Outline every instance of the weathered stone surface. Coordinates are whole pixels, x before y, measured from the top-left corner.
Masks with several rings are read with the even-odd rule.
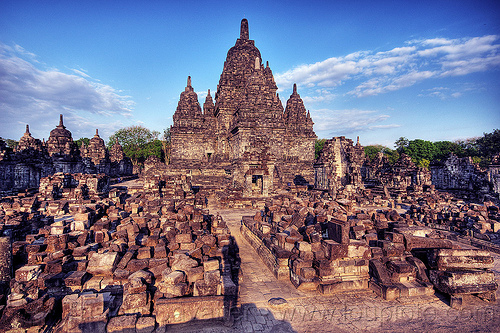
[[[173,117],[171,163],[166,170],[171,173],[179,173],[187,169],[201,170],[202,174],[199,178],[199,184],[211,183],[222,188],[228,188],[230,184],[236,182],[242,185],[241,195],[257,197],[266,196],[280,184],[304,185],[313,181],[314,144],[316,136],[313,130],[313,124],[310,114],[306,110],[295,86],[284,110],[278,95],[272,72],[268,65],[263,66],[260,52],[246,34],[237,40],[235,46],[229,50],[215,95],[215,106],[210,94],[207,95],[202,111],[189,76],[186,88],[181,94],[178,105]],[[230,177],[225,173],[224,169],[231,170]],[[275,167],[281,170],[278,174]],[[275,177],[280,179],[275,182]]]
[[[430,270],[429,277],[431,281],[438,290],[450,294],[466,294],[488,292],[495,291],[498,289],[498,285],[494,277],[494,273],[490,271],[476,270],[446,271]]]
[[[0,289],[8,285],[12,277],[12,258],[11,241],[10,237],[0,237]],[[26,279],[30,280],[37,277],[34,276],[35,272],[31,273],[27,272],[24,274]]]
[[[198,266],[198,264],[195,260],[188,257],[187,255],[183,254],[175,254],[172,260],[171,266],[172,270],[177,270],[182,271]]]
[[[406,250],[410,251],[414,249],[423,249],[442,248],[449,249],[453,248],[453,243],[449,240],[441,239],[437,239],[408,235],[404,236],[405,240]]]
[[[141,317],[137,319],[136,326],[135,328],[137,333],[151,333],[154,331],[156,323],[155,317]]]
[[[331,194],[335,194],[347,185],[355,187],[363,187],[361,170],[365,157],[364,151],[358,140],[355,146],[351,140],[344,137],[335,137],[326,141],[314,166],[315,178],[314,188],[324,190],[328,190]]]
[[[346,244],[341,244],[335,241],[331,240],[322,240],[322,243],[325,249],[325,252],[326,256],[329,260],[333,260],[341,258],[346,257],[348,252],[348,245]]]
[[[180,283],[185,282],[186,278],[186,276],[184,272],[180,271],[173,271],[173,272],[167,275],[162,278],[162,282],[169,284],[176,284]]]
[[[135,314],[137,313],[143,315],[150,315],[150,300],[149,293],[145,291],[135,293],[130,293],[124,294],[122,305],[120,307],[119,314]]]
[[[112,275],[115,269],[119,259],[118,253],[114,252],[109,252],[107,253],[94,253],[90,258],[87,267],[87,272],[94,275]]]
[[[209,271],[218,270],[219,268],[219,261],[217,260],[208,260],[203,263],[203,267],[204,271]]]
[[[39,277],[42,272],[42,267],[39,265],[28,265],[20,268],[16,270],[15,275],[16,280],[18,281],[22,281],[26,282],[35,280]]]
[[[114,317],[110,319],[105,330],[109,333],[119,332],[122,333],[136,333],[136,325],[137,317],[134,315],[122,315],[120,316]]]
[[[438,249],[428,253],[429,264],[434,268],[441,270],[452,270],[483,269],[493,269],[494,259],[488,251],[473,249]]]
[[[349,224],[346,223],[341,221],[331,221],[327,224],[329,240],[330,239],[331,239],[341,244],[348,244],[349,242]]]
[[[198,320],[220,319],[224,319],[224,296],[210,296],[206,297],[200,296],[196,298],[196,303],[187,298],[178,298],[170,299],[162,298],[157,301],[154,312],[156,319],[160,326]]]

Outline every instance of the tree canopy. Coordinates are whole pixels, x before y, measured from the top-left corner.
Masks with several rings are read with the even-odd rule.
[[[85,137],[86,138],[81,138],[75,141],[76,145],[77,143],[78,148],[82,148],[81,147],[84,143],[87,147],[89,145],[90,139]]]
[[[390,164],[394,164],[399,158],[399,154],[397,150],[393,150],[387,147],[380,145],[372,145],[368,146],[365,146],[364,149],[365,155],[370,161],[374,159],[377,155],[380,151],[381,152],[387,157]]]
[[[160,132],[156,131],[152,131],[142,126],[137,125],[124,128],[117,131],[112,135],[109,138],[107,145],[109,150],[112,147],[116,140],[122,145],[125,155],[131,159],[134,165],[142,165],[149,156],[155,156],[163,160],[164,158],[163,142],[158,139]]]
[[[496,129],[491,133],[484,133],[483,137],[477,139],[476,142],[475,147],[480,158],[481,158],[482,164],[486,165],[492,162],[493,157],[500,153],[500,129]]]
[[[326,141],[326,139],[316,139],[315,144],[315,159],[317,159],[318,158],[320,153],[323,148]]]
[[[451,153],[459,157],[471,157],[475,163],[479,163],[483,167],[488,165],[496,155],[500,153],[500,130],[496,129],[491,133],[484,133],[483,137],[475,138],[469,138],[464,140],[450,141],[439,141],[433,142],[420,139],[410,140],[404,137],[400,137],[393,145],[397,148],[394,150],[381,145],[364,146],[364,150],[367,158],[371,160],[380,152],[389,158],[391,164],[395,162],[402,153],[407,154],[417,166],[428,168],[433,161],[442,161],[448,158]]]
[[[419,139],[409,141],[407,146],[402,148],[399,152],[404,153],[410,156],[413,162],[419,166],[428,167],[429,163],[433,160],[437,150],[433,142]]]
[[[7,146],[8,147],[14,149],[18,146],[19,142],[15,140],[11,139],[4,138],[0,137],[0,140],[4,140]]]

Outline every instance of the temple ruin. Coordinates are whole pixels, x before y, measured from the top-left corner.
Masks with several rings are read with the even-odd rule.
[[[49,139],[45,142],[33,138],[29,130],[29,125],[26,125],[26,131],[21,138],[15,151],[0,144],[0,195],[16,193],[31,188],[38,188],[41,179],[59,172],[68,173],[103,174],[112,177],[132,176],[132,163],[123,153],[122,147],[116,142],[109,153],[103,139],[99,137],[98,129],[87,147],[84,143],[80,150],[72,138],[72,133],[63,125],[63,115],[60,115],[59,124],[50,133]]]
[[[418,167],[404,154],[392,166],[381,153],[372,162],[366,159],[361,143],[341,136],[328,140],[315,160],[313,121],[295,87],[284,109],[281,104],[269,65],[263,66],[260,53],[250,38],[247,19],[243,19],[236,45],[229,50],[214,101],[209,90],[202,109],[189,77],[174,114],[170,164],[149,157],[139,178],[115,185],[111,178],[132,174],[132,166],[117,141],[108,152],[97,130],[88,145],[77,148],[61,117],[46,143],[32,137],[27,126],[15,152],[0,143],[0,332],[114,332],[217,331],[279,332],[324,331],[415,331],[456,328],[473,331],[491,331],[500,324],[498,294],[500,239],[500,206],[499,193],[500,156],[486,169],[454,156],[427,169]]]

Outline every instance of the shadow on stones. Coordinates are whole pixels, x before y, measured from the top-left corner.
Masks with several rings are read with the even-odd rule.
[[[256,304],[252,303],[246,303],[232,308],[229,321],[222,318],[203,320],[193,320],[185,323],[175,324],[171,324],[159,327],[154,331],[158,333],[169,332],[185,333],[192,332],[213,333],[226,332],[255,332],[292,333],[296,332],[288,321],[275,318],[271,312],[265,308],[258,308]]]
[[[242,304],[238,305],[239,285],[241,275],[241,259],[239,253],[239,247],[234,237],[230,236],[228,245],[224,246],[222,251],[223,259],[223,276],[230,277],[234,284],[224,284],[224,317],[205,319],[194,319],[183,323],[162,325],[156,328],[155,332],[244,332],[267,332],[286,333],[295,332],[289,322],[276,319],[268,309],[264,308],[258,308],[256,304],[252,303]],[[207,309],[198,309],[202,317]],[[193,301],[196,307],[196,301],[194,298]]]

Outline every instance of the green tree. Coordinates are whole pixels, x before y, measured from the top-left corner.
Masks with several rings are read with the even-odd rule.
[[[496,129],[491,133],[484,133],[483,137],[477,139],[475,145],[478,153],[481,158],[481,165],[486,166],[491,163],[493,157],[500,153],[500,129]]]
[[[75,141],[76,145],[77,143],[78,148],[82,148],[81,147],[84,143],[87,147],[89,145],[90,139],[88,138],[81,138]]]
[[[474,137],[476,138],[468,138],[464,140],[458,140],[453,142],[459,145],[462,151],[462,154],[458,156],[460,157],[471,156],[479,156],[479,152],[477,148],[477,143],[478,137]]]
[[[371,161],[376,157],[379,152],[381,152],[387,157],[389,164],[393,164],[398,160],[400,155],[399,154],[397,150],[393,150],[387,147],[380,145],[371,145],[369,146],[365,146],[364,149],[365,154],[367,158]]]
[[[429,168],[430,162],[430,161],[426,159],[422,159],[418,162],[417,166],[420,167],[425,168]]]
[[[435,152],[435,154],[434,159],[441,160],[439,161],[444,160],[452,153],[456,155],[457,156],[461,157],[465,156],[465,151],[463,147],[462,146],[455,142],[445,141],[436,141],[438,142],[434,142]]]
[[[385,146],[383,152],[385,156],[387,156],[389,163],[389,164],[393,165],[399,159],[400,155],[398,151],[397,150],[393,150]]]
[[[163,146],[162,141],[157,139],[154,140],[149,142],[143,145],[139,151],[138,157],[141,162],[144,162],[148,157],[153,156],[154,156],[164,161]]]
[[[19,144],[19,142],[15,140],[11,139],[3,139],[9,148],[15,149]]]
[[[365,154],[366,157],[371,161],[376,157],[379,152],[382,152],[385,147],[381,145],[368,145],[370,146],[365,146],[363,147]]]
[[[422,160],[432,161],[436,153],[436,149],[433,142],[419,139],[409,141],[407,146],[401,149],[400,153],[404,153],[411,157],[412,161],[417,165],[421,164]]]
[[[315,159],[317,159],[318,158],[320,153],[323,148],[326,141],[326,139],[316,139],[315,144]]]
[[[395,143],[396,150],[401,154],[404,150],[404,149],[408,147],[409,143],[409,140],[405,137],[400,137]]]
[[[154,155],[160,158],[162,157],[161,150],[161,141],[157,139],[161,132],[156,131],[152,131],[142,126],[131,126],[119,130],[109,137],[107,145],[109,150],[117,139],[122,146],[125,155],[131,159],[134,165],[143,164],[147,157]],[[159,144],[159,154],[156,148]]]

